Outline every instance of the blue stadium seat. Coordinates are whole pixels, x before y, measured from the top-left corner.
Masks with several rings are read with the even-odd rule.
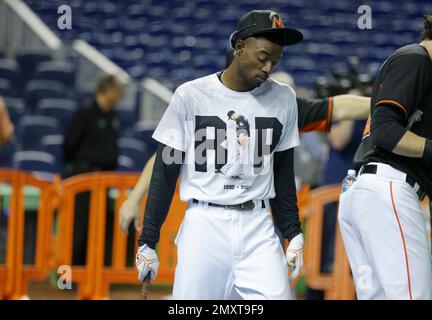
[[[36,79],[53,80],[57,81],[67,86],[73,86],[75,83],[75,68],[72,63],[57,61],[50,61],[48,62],[42,62],[37,65],[35,77]]]
[[[5,102],[6,106],[12,122],[16,125],[21,117],[24,115],[25,111],[25,107],[24,102],[22,99],[10,97],[8,96],[4,96],[3,98]]]
[[[125,107],[120,106],[119,107],[115,109],[116,114],[120,124],[120,128],[122,131],[128,129],[128,128],[132,128],[136,121],[135,113],[134,110],[123,108]]]
[[[154,151],[151,146],[144,142],[133,138],[120,138],[118,142],[119,150],[119,154],[131,158],[137,166],[138,166],[142,169],[147,161],[153,153]]]
[[[301,27],[306,41],[298,45],[287,48],[288,60],[311,59],[317,63],[314,74],[330,74],[332,63],[343,60],[348,56],[357,55],[362,59],[362,63],[383,59],[387,48],[393,49],[411,42],[417,42],[422,28],[422,14],[430,9],[430,0],[391,1],[387,0],[380,1],[373,5],[373,29],[368,31],[359,31],[357,27],[357,7],[348,1],[338,1],[274,0],[263,4],[262,0],[242,0],[234,1],[226,0],[164,1],[150,0],[98,1],[94,0],[86,1],[79,0],[71,2],[74,12],[73,29],[67,32],[88,41],[131,74],[136,80],[149,75],[173,89],[179,84],[197,77],[220,67],[220,61],[204,61],[194,62],[195,57],[201,55],[224,57],[228,42],[228,37],[234,30],[237,19],[251,9],[273,8],[279,12],[291,27]],[[25,0],[51,26],[56,24],[52,14],[53,4],[60,5],[62,0],[39,1]],[[301,76],[297,81],[299,86],[310,86],[310,78]],[[305,70],[309,76],[310,67],[300,66],[297,71]],[[64,38],[66,34],[54,27],[54,31]],[[195,41],[190,41],[185,45],[185,38],[195,37]],[[286,62],[280,68],[287,68],[293,64]],[[393,30],[393,36],[389,37],[389,30]],[[374,36],[381,38],[375,43]]]
[[[0,96],[12,96],[13,94],[12,86],[10,81],[6,79],[0,79]]]
[[[18,125],[17,132],[17,136],[21,144],[22,150],[27,150],[38,147],[40,144],[42,137],[48,135],[60,134],[60,124],[58,120],[52,117],[42,116],[28,115],[24,115],[21,119]]]
[[[66,98],[66,90],[63,84],[56,81],[50,80],[33,80],[28,83],[26,90],[26,95],[25,93],[26,103],[27,107],[31,110],[34,110],[38,104],[40,100],[47,98]]]
[[[41,145],[46,152],[54,156],[58,165],[61,166],[64,164],[63,157],[63,145],[64,139],[63,135],[46,135],[41,138]]]
[[[19,151],[14,154],[13,161],[13,167],[22,170],[30,171],[35,172],[56,173],[57,171],[56,162],[54,156],[48,153],[39,151]]]
[[[13,166],[13,156],[16,149],[16,145],[15,141],[13,141],[8,143],[0,145],[0,167],[9,167],[9,168]]]
[[[116,170],[120,172],[138,172],[142,171],[142,169],[140,170],[136,165],[134,161],[134,160],[129,157],[123,155],[119,155],[117,161],[118,163],[117,168]]]
[[[16,84],[19,78],[19,76],[20,70],[17,62],[13,60],[5,59],[0,59],[0,79],[5,79],[9,80],[12,84]]]
[[[46,50],[40,49],[36,49],[22,48],[17,50],[15,58],[19,65],[21,70],[21,72],[25,81],[31,78],[35,71],[36,67],[39,63],[51,60],[51,54]]]
[[[133,128],[133,137],[136,139],[146,143],[152,150],[156,150],[157,145],[157,141],[152,138],[153,133],[157,126],[157,122],[151,123],[144,121],[140,121],[135,124]]]
[[[37,114],[45,116],[50,116],[55,118],[59,121],[61,126],[66,129],[68,126],[78,108],[78,104],[74,100],[64,99],[43,99],[39,101],[37,108]]]

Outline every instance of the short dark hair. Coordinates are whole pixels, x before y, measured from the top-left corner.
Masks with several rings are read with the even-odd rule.
[[[106,74],[101,77],[98,82],[96,86],[95,93],[101,93],[105,92],[110,89],[114,88],[119,89],[123,89],[123,87],[119,79],[115,76],[110,74]]]
[[[231,117],[231,116],[236,112],[232,110],[228,112],[227,115],[230,119]]]
[[[432,14],[429,14],[424,16],[424,29],[422,35],[422,40],[432,40]]]

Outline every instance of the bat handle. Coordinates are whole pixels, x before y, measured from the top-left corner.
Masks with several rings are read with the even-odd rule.
[[[149,293],[150,289],[150,279],[151,281],[150,271],[144,279],[142,283],[141,288],[140,300],[147,300],[148,298]]]

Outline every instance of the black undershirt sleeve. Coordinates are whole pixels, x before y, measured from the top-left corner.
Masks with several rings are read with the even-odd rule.
[[[405,115],[400,110],[393,107],[384,104],[375,107],[371,123],[371,138],[374,144],[375,145],[384,149],[390,152],[392,152],[395,147],[399,142],[406,132],[407,130],[405,127]]]
[[[160,230],[167,216],[175,190],[177,181],[180,171],[181,163],[165,164],[162,158],[162,155],[164,148],[169,148],[169,153],[180,152],[161,143],[158,146],[147,199],[142,232],[138,240],[139,246],[146,244],[154,250],[160,237]],[[184,155],[182,151],[182,160]]]
[[[274,164],[273,168],[274,172],[274,181],[276,196],[270,200],[270,203],[275,224],[282,233],[284,237],[290,241],[297,235],[302,232],[299,216],[299,212],[297,202],[297,197],[294,173],[294,150],[293,148],[280,152],[275,152],[274,157]]]
[[[314,99],[308,99],[300,97],[296,97],[297,104],[298,108],[298,126],[301,132],[318,131],[327,132],[330,130],[331,116],[331,106],[332,98]]]

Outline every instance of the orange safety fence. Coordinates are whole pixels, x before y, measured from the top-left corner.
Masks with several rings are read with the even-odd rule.
[[[85,174],[66,179],[62,184],[62,198],[59,209],[59,219],[58,258],[57,263],[72,266],[72,275],[73,281],[79,284],[79,289],[77,295],[79,299],[105,299],[109,297],[109,288],[111,284],[123,283],[139,284],[134,264],[132,267],[126,265],[127,237],[118,225],[120,206],[126,200],[128,190],[133,188],[138,180],[139,176],[135,174],[119,173],[95,173]],[[168,216],[161,231],[161,237],[157,248],[160,265],[157,279],[151,284],[172,284],[176,262],[176,249],[173,241],[184,215],[187,205],[179,200],[179,193],[177,187]],[[85,266],[73,266],[72,257],[74,214],[74,203],[76,194],[86,191],[91,192],[87,249],[87,260]],[[109,189],[114,189],[119,193],[115,201],[115,208],[113,229],[112,262],[110,266],[104,266],[105,256],[106,211],[107,201],[106,194]],[[134,252],[137,250],[137,241],[135,241]],[[142,204],[142,210],[145,205],[145,199]],[[136,233],[135,240],[140,234]]]
[[[128,192],[138,181],[139,175],[134,173],[96,172],[72,177],[61,181],[56,177],[53,182],[40,179],[29,173],[12,170],[0,170],[0,182],[11,185],[10,212],[7,227],[6,257],[0,267],[0,298],[12,299],[21,297],[27,293],[28,282],[46,279],[50,270],[64,264],[71,268],[72,281],[78,284],[77,299],[109,299],[110,286],[114,284],[139,284],[134,264],[127,265],[128,238],[118,225],[120,207],[127,197]],[[336,229],[334,264],[332,273],[322,273],[320,269],[321,263],[322,233],[325,205],[338,202],[340,191],[340,185],[330,185],[310,191],[309,186],[304,186],[298,193],[300,216],[305,226],[304,273],[308,287],[325,291],[325,299],[355,299],[355,290],[338,225]],[[180,201],[177,186],[167,219],[162,227],[160,240],[157,249],[160,262],[158,277],[152,284],[172,285],[177,258],[174,240],[188,204]],[[76,195],[83,192],[90,192],[90,200],[88,224],[86,265],[81,266],[72,264],[73,248],[75,204]],[[40,200],[37,215],[37,229],[34,264],[23,263],[25,222],[24,186],[32,186],[40,189]],[[105,235],[107,231],[107,194],[108,190],[115,190],[114,216],[111,264],[105,266]],[[58,207],[58,231],[55,238],[53,233],[54,211]],[[134,236],[134,253],[136,253],[138,232]],[[141,205],[142,213],[145,206],[145,198]]]
[[[306,228],[304,254],[305,265],[303,271],[309,288],[325,291],[324,298],[335,300],[355,298],[355,288],[350,269],[349,263],[346,255],[340,230],[337,223],[336,229],[334,257],[333,269],[331,273],[321,273],[322,240],[324,213],[325,204],[338,203],[341,190],[340,185],[329,185],[312,190],[309,195],[310,201],[303,210],[303,217],[305,221]]]
[[[10,199],[9,216],[6,229],[7,235],[5,261],[3,265],[0,265],[0,298],[13,299],[18,299],[27,293],[27,286],[30,281],[41,280],[47,277],[50,269],[49,260],[53,253],[50,244],[53,222],[53,215],[57,197],[57,188],[59,179],[56,175],[53,182],[40,179],[29,173],[20,171],[5,169],[0,169],[0,182],[10,184],[12,192]],[[31,186],[40,190],[40,197],[37,215],[37,222],[35,252],[35,259],[33,264],[24,264],[24,231],[25,223],[24,190],[25,186]]]

